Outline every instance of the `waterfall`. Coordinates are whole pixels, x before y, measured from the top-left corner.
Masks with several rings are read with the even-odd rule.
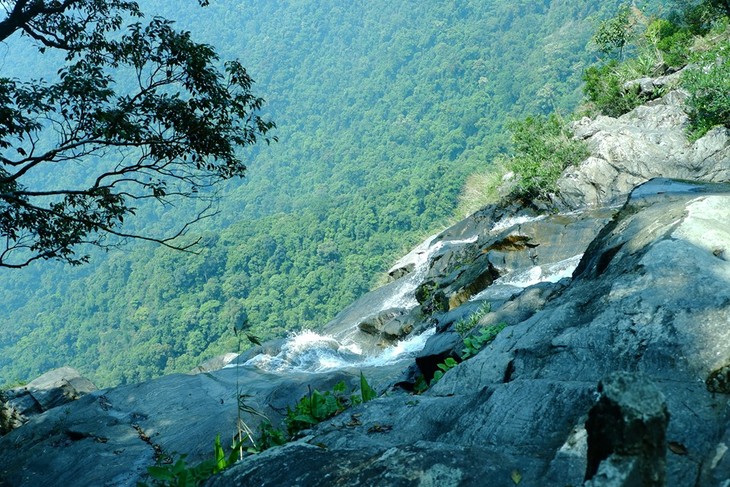
[[[337,325],[328,329],[332,334],[322,334],[309,330],[290,335],[276,355],[260,354],[248,360],[245,364],[271,371],[321,372],[351,367],[373,367],[389,365],[414,357],[425,345],[427,339],[435,333],[434,327],[418,335],[410,337],[375,353],[365,354],[357,341],[358,325],[367,319],[391,309],[410,310],[419,305],[414,295],[417,287],[426,279],[433,259],[438,253],[450,248],[477,243],[478,235],[465,239],[438,240],[438,234],[428,238],[394,265],[390,272],[410,271],[395,281],[366,295],[336,317]],[[479,294],[473,296],[470,300],[507,299],[525,288],[540,282],[556,282],[562,278],[571,276],[583,254],[579,254],[561,261],[532,267],[503,276]],[[493,234],[517,225],[539,220],[546,216],[508,218],[496,223],[489,232]]]
[[[412,271],[389,285],[388,293],[369,306],[365,315],[354,315],[349,318],[345,329],[332,335],[319,333],[309,330],[290,335],[276,356],[260,354],[247,361],[244,365],[249,365],[272,371],[291,371],[320,372],[342,368],[363,366],[372,367],[389,365],[415,356],[423,347],[429,337],[435,333],[435,328],[431,328],[420,334],[398,342],[374,355],[364,354],[356,342],[351,339],[358,330],[357,326],[365,319],[389,309],[397,308],[409,310],[419,305],[415,297],[415,290],[427,275],[432,257],[444,248],[470,244],[477,241],[477,236],[459,240],[443,240],[433,243],[437,236],[430,237],[399,261],[394,268],[414,266]]]
[[[244,365],[253,366],[270,371],[279,372],[295,371],[316,373],[352,367],[376,367],[390,365],[414,357],[424,346],[428,338],[435,333],[435,328],[431,328],[423,333],[398,342],[394,345],[383,350],[380,354],[371,356],[363,355],[354,343],[345,344],[341,343],[332,336],[319,334],[310,330],[292,334],[287,340],[277,355],[260,354],[247,361]]]

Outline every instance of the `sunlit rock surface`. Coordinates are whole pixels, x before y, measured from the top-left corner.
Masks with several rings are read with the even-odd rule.
[[[661,98],[640,106],[616,119],[602,115],[594,119],[585,118],[575,123],[573,128],[577,138],[585,140],[591,150],[591,157],[578,166],[568,168],[558,182],[559,194],[558,199],[569,207],[604,206],[619,203],[632,188],[652,178],[661,177],[719,182],[730,182],[730,132],[725,127],[717,127],[692,144],[686,138],[687,116],[683,108],[683,102],[686,95],[680,91],[672,91]]]
[[[444,485],[515,485],[514,474],[526,485],[581,485],[586,471],[586,419],[597,397],[597,383],[615,371],[639,372],[650,380],[665,399],[670,419],[666,434],[667,486],[715,485],[730,477],[730,461],[726,458],[728,426],[728,396],[711,392],[704,382],[710,373],[730,360],[730,261],[724,254],[730,246],[730,194],[727,186],[677,183],[660,179],[639,188],[632,199],[589,247],[570,285],[529,318],[506,328],[487,349],[448,372],[436,385],[419,397],[397,392],[367,404],[317,427],[312,435],[283,449],[247,459],[206,485],[269,485],[266,479],[290,485],[418,485],[436,478]]]

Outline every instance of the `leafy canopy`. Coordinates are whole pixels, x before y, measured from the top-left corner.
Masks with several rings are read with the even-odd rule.
[[[157,17],[144,24],[137,3],[117,0],[16,0],[2,3],[6,18],[0,22],[0,40],[30,41],[43,53],[50,50],[61,54],[64,60],[56,80],[0,78],[0,267],[22,267],[36,259],[56,259],[77,265],[89,259],[75,250],[81,244],[110,245],[122,237],[142,238],[178,248],[172,240],[186,232],[189,222],[180,226],[178,233],[163,237],[124,233],[122,225],[142,199],[167,204],[181,198],[202,198],[208,203],[195,220],[209,215],[214,193],[207,191],[223,180],[243,176],[246,168],[237,150],[262,140],[276,140],[267,134],[275,125],[258,115],[264,101],[252,94],[252,80],[238,61],[227,62],[220,70],[218,56],[210,46],[193,42],[189,32],[177,32],[170,21]]]

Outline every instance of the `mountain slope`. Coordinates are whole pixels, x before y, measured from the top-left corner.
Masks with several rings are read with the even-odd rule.
[[[238,347],[231,330],[246,312],[253,333],[266,338],[283,335],[287,330],[321,326],[345,305],[366,291],[403,249],[444,224],[451,215],[465,176],[505,147],[504,121],[507,117],[572,107],[578,102],[581,71],[590,55],[584,46],[594,23],[587,17],[604,9],[610,11],[617,2],[448,1],[440,2],[319,2],[311,0],[300,2],[214,2],[206,9],[180,9],[178,2],[156,2],[146,8],[179,20],[181,26],[218,47],[224,57],[239,57],[249,69],[278,128],[279,144],[253,150],[246,183],[224,187],[220,215],[198,227],[206,234],[200,256],[177,254],[143,245],[94,256],[95,265],[73,270],[45,262],[25,272],[0,272],[0,383],[26,379],[57,365],[72,364],[103,385],[140,380],[168,372],[188,369],[206,357]],[[160,231],[190,215],[184,208],[149,213],[130,225],[130,230]]]

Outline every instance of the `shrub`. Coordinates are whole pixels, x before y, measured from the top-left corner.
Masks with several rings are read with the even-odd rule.
[[[721,125],[730,128],[730,41],[725,40],[709,51],[699,54],[695,60],[696,67],[686,70],[682,78],[682,85],[689,94],[686,104],[688,110],[689,120],[688,130],[690,139],[695,140],[703,136],[714,126]]]
[[[473,335],[465,338],[464,343],[465,347],[462,352],[462,359],[466,359],[478,353],[486,345],[495,339],[496,337],[507,325],[506,323],[502,322],[497,324],[486,327],[477,335]]]
[[[482,317],[491,311],[491,303],[485,302],[479,309],[465,318],[458,320],[455,324],[454,329],[464,338],[468,333],[472,331]]]
[[[584,86],[584,92],[588,100],[599,113],[612,117],[617,117],[642,104],[646,99],[639,95],[639,86],[629,89],[623,89],[624,82],[628,80],[623,78],[619,73],[619,63],[614,59],[603,65],[588,67],[583,74]]]
[[[545,198],[556,189],[556,182],[565,168],[580,162],[588,156],[589,152],[584,142],[572,139],[572,135],[561,118],[554,114],[547,116],[528,117],[521,121],[515,121],[509,124],[512,136],[514,154],[505,161],[506,168],[515,173],[517,181],[512,192],[514,197]]]

